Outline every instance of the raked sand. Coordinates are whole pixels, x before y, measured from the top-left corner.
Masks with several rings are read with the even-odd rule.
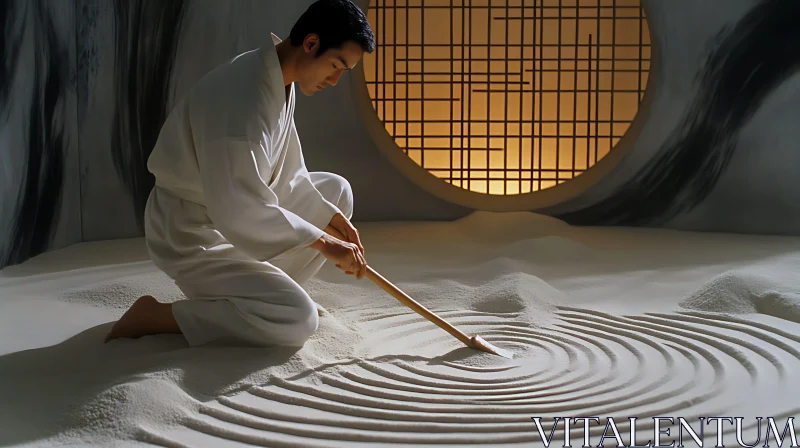
[[[190,349],[179,335],[164,335],[102,343],[110,326],[139,295],[151,294],[163,300],[180,300],[181,292],[149,262],[142,239],[81,244],[46,254],[0,272],[0,446],[267,446],[271,447],[486,446],[543,446],[532,417],[541,417],[548,433],[554,417],[598,417],[603,424],[590,426],[591,445],[597,446],[608,418],[615,418],[623,443],[630,443],[630,417],[636,417],[637,443],[653,439],[653,416],[684,417],[698,430],[700,417],[744,416],[746,443],[756,441],[757,417],[774,417],[781,431],[788,418],[800,416],[800,238],[706,234],[627,228],[578,228],[537,214],[477,212],[454,223],[373,223],[359,225],[370,265],[418,301],[470,335],[477,334],[517,355],[510,360],[470,349],[366,280],[356,280],[327,263],[306,288],[324,310],[318,331],[301,350],[213,346]],[[724,422],[725,445],[737,446],[734,426]],[[583,425],[571,431],[572,446],[583,445]],[[558,426],[552,446],[564,446],[563,424]],[[706,427],[707,446],[715,445],[716,430]],[[671,430],[661,443],[677,440],[677,423]],[[605,446],[616,446],[615,439],[604,439]],[[760,446],[768,425],[763,421]]]

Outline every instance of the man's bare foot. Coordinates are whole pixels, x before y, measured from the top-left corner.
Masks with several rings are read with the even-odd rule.
[[[153,296],[142,296],[135,302],[115,324],[105,339],[105,342],[119,338],[138,338],[146,335],[168,333],[182,333],[172,313],[172,305],[168,303],[159,303]]]

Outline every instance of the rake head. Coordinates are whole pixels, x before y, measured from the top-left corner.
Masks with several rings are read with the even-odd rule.
[[[493,345],[480,336],[476,335],[470,338],[474,348],[482,350],[486,352],[490,353],[510,359],[512,359],[515,357],[511,351],[500,348]]]

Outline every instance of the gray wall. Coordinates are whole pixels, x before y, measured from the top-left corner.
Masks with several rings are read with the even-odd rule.
[[[0,266],[20,262],[35,254],[76,242],[141,236],[141,215],[152,181],[143,164],[172,105],[209,69],[237,54],[269,42],[269,31],[286,38],[296,18],[311,4],[312,0],[134,0],[7,0],[0,4],[0,22],[5,23],[0,88]],[[542,211],[576,224],[665,226],[679,229],[800,234],[800,193],[791,183],[800,175],[795,114],[800,111],[800,95],[794,63],[800,53],[792,19],[800,6],[795,0],[648,0],[651,34],[658,56],[650,103],[638,134],[625,136],[631,149],[620,165],[581,197]],[[337,87],[311,97],[298,96],[296,120],[309,169],[335,172],[349,179],[356,193],[355,221],[459,218],[472,211],[432,196],[404,178],[375,147],[359,120],[350,80],[343,78]]]

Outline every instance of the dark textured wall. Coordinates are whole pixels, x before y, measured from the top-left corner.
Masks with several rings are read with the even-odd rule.
[[[20,262],[43,251],[82,241],[140,236],[142,210],[153,181],[145,169],[146,158],[172,105],[206,72],[232,56],[269,42],[270,31],[284,38],[311,0],[190,0],[6,0],[0,3],[3,38],[0,82],[0,266]],[[795,116],[800,109],[800,83],[796,74],[800,36],[793,22],[800,10],[797,0],[647,0],[650,27],[658,58],[650,92],[651,102],[642,115],[638,133],[626,136],[631,151],[613,171],[580,197],[543,211],[576,224],[659,226],[692,230],[800,234],[800,191],[792,185],[800,173],[800,157],[796,148],[800,135]],[[408,181],[383,157],[360,124],[349,80],[343,78],[338,87],[311,97],[299,96],[296,120],[309,169],[337,172],[349,179],[356,193],[355,220],[454,219],[472,211],[440,200]]]
[[[53,247],[59,247],[80,241],[80,185],[79,178],[76,104],[77,92],[77,76],[75,52],[75,7],[69,2],[52,2],[44,0],[0,1],[0,23],[3,34],[0,46],[0,134],[0,267],[22,260]]]
[[[800,12],[800,2],[788,0],[768,0],[759,2],[724,2],[735,7],[712,22],[707,22],[706,41],[696,40],[701,52],[695,63],[691,49],[672,46],[672,22],[667,20],[674,6],[663,2],[652,2],[654,33],[662,52],[655,103],[646,115],[646,125],[663,133],[658,139],[646,138],[647,128],[634,142],[631,154],[620,167],[581,198],[546,211],[571,223],[590,225],[664,226],[683,229],[788,234],[800,234],[800,193],[792,184],[800,173],[800,152],[797,148],[795,115],[800,109],[797,72],[800,65],[800,29],[793,22]],[[676,50],[685,50],[683,66],[689,68],[690,82],[681,83],[692,91],[676,94],[668,82],[679,62],[672,59]],[[667,102],[673,102],[670,120],[660,107]]]

